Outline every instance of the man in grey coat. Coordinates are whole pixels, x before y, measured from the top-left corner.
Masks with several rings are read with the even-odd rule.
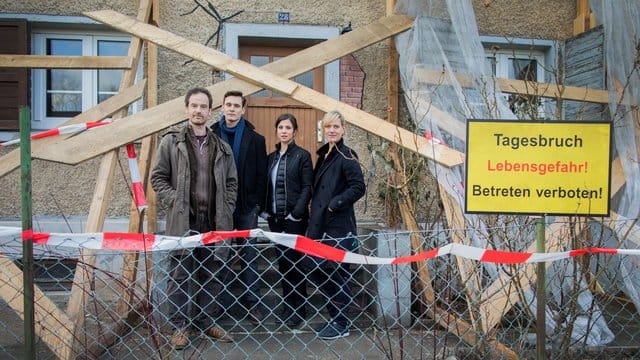
[[[231,148],[205,125],[210,118],[212,98],[208,90],[203,88],[193,88],[185,95],[185,107],[189,123],[178,131],[169,132],[163,137],[158,149],[157,160],[151,175],[151,183],[161,203],[166,209],[166,235],[180,236],[217,230],[232,230],[234,212],[238,186],[237,172]],[[192,330],[204,331],[209,337],[228,343],[233,340],[227,332],[215,324],[215,319],[223,313],[220,303],[215,297],[221,293],[230,273],[225,261],[228,255],[229,245],[226,241],[192,249],[178,249],[171,252],[169,260],[171,274],[167,288],[170,319],[175,330],[170,343],[177,349],[187,347]]]

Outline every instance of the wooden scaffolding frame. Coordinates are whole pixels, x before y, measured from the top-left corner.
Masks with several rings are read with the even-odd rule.
[[[431,144],[423,138],[405,130],[397,125],[398,91],[397,54],[391,37],[412,27],[412,18],[393,14],[394,0],[387,0],[387,16],[378,21],[259,68],[168,32],[157,27],[159,9],[157,0],[141,0],[136,20],[110,10],[89,12],[87,16],[133,35],[128,56],[97,60],[86,57],[45,57],[9,55],[0,55],[0,67],[55,68],[112,68],[125,69],[118,94],[95,107],[67,121],[66,125],[114,116],[114,124],[72,137],[64,136],[39,140],[32,145],[32,157],[74,165],[103,154],[85,232],[101,232],[104,224],[108,196],[111,191],[119,147],[142,138],[140,169],[148,199],[147,224],[149,232],[156,229],[155,195],[148,185],[148,178],[156,147],[156,133],[184,119],[182,97],[157,105],[157,46],[161,46],[234,75],[237,77],[208,87],[214,98],[213,107],[219,107],[223,92],[228,88],[238,89],[248,94],[267,88],[323,111],[340,110],[349,123],[389,141],[391,159],[399,165],[398,145],[449,167],[461,164],[465,155],[440,144]],[[288,79],[385,39],[389,39],[389,117],[386,121],[302,86]],[[473,330],[479,328],[488,336],[504,315],[517,301],[516,294],[509,290],[509,282],[518,281],[528,287],[535,281],[535,273],[522,272],[514,279],[499,277],[482,294],[472,293],[473,289],[479,289],[479,278],[469,260],[457,259],[463,283],[476,285],[467,287],[468,307],[474,315],[469,323],[437,306],[429,272],[425,264],[418,264],[418,272],[426,302],[432,305],[427,314],[450,332],[472,345],[486,340],[508,358],[518,358],[516,353],[490,336],[480,340]],[[60,359],[72,359],[82,353],[96,356],[100,349],[80,349],[83,342],[84,305],[88,299],[82,285],[90,282],[92,267],[95,263],[95,252],[84,251],[76,271],[71,297],[66,313],[60,311],[37,287],[35,295],[39,300],[36,305],[37,333]],[[600,103],[608,103],[608,92],[600,90],[500,79],[496,79],[504,92]],[[102,347],[107,347],[115,341],[133,310],[145,304],[133,304],[138,258],[134,254],[125,256],[122,274],[124,295],[116,305],[121,321],[114,323],[112,334],[101,339]],[[0,295],[18,314],[22,314],[21,277],[15,276],[21,271],[7,258],[0,258]],[[464,216],[461,207],[441,189],[447,220],[453,226],[464,228]],[[400,203],[401,214],[408,229],[415,231],[419,229],[411,212],[412,206],[407,188],[400,188],[405,201]],[[19,151],[15,150],[0,158],[0,177],[19,167]],[[136,68],[142,53],[143,40],[147,47],[147,63],[146,82],[134,83]],[[430,111],[441,118],[454,136],[463,136],[451,115],[432,106]],[[129,232],[141,232],[144,216],[132,202],[129,225]],[[147,109],[126,117],[126,107],[142,96],[146,85]],[[613,165],[612,197],[625,182],[618,158]],[[441,73],[423,71],[415,73],[421,82],[441,82]],[[547,237],[547,251],[557,251],[562,244],[562,237]],[[423,252],[424,248],[417,236],[411,236],[412,252]],[[554,233],[571,231],[568,225],[558,222],[551,225]],[[472,297],[480,298],[480,310],[473,312]],[[463,74],[457,74],[458,81],[465,87],[469,78]],[[468,239],[457,235],[452,241],[468,244]],[[402,175],[396,174],[395,184],[405,184]]]

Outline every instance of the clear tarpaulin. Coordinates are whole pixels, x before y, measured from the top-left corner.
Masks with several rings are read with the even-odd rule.
[[[510,120],[517,119],[495,81],[479,35],[471,2],[467,0],[435,0],[431,1],[403,0],[398,2],[396,12],[417,17],[413,29],[396,37],[399,59],[401,84],[409,111],[416,127],[461,152],[466,152],[466,119],[475,118],[498,120]],[[637,219],[640,193],[638,188],[639,166],[637,145],[640,123],[637,106],[640,101],[637,46],[640,16],[638,3],[631,1],[610,2],[606,1],[591,1],[599,23],[603,23],[606,37],[608,86],[611,91],[610,107],[614,121],[614,152],[620,157],[626,182],[619,202],[613,203],[612,214],[621,219]],[[597,295],[587,283],[588,275],[593,271],[578,264],[571,268],[550,266],[547,271],[547,282],[550,286],[547,301],[547,333],[570,331],[574,342],[593,346],[609,344],[614,337],[605,320]],[[532,220],[524,216],[494,216],[465,214],[465,226],[475,229],[465,238],[472,246],[522,250],[535,245],[534,234],[511,234],[496,236],[490,228],[511,223],[524,223]],[[620,281],[608,284],[616,290],[624,292],[640,310],[640,278],[637,260],[630,257],[624,257],[617,261],[608,261],[604,264],[595,264],[625,275],[616,277]],[[464,209],[464,166],[447,168],[430,161],[430,170],[441,186],[460,207]],[[593,237],[610,247],[636,249],[640,243],[640,239],[629,237],[623,228],[613,229],[605,236],[601,228],[592,224],[588,228],[595,233]],[[483,284],[491,283],[500,277],[505,270],[492,264],[481,264],[481,282],[467,282],[465,288],[468,303],[480,302]],[[520,306],[528,306],[533,317],[535,313],[535,281],[531,281],[520,298]],[[577,310],[573,317],[565,318],[562,313],[570,296]],[[547,217],[547,230],[563,220],[559,217]],[[564,250],[570,250],[575,244],[560,242],[559,247]],[[462,84],[456,74],[460,74],[469,79]]]

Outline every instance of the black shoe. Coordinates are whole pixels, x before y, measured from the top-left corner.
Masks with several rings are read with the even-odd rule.
[[[335,321],[331,321],[324,326],[318,333],[318,337],[324,340],[331,340],[349,336],[350,335],[349,330],[349,326],[341,324]]]

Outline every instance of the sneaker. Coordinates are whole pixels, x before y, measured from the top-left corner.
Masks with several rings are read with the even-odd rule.
[[[336,322],[337,321],[333,321],[326,324],[318,333],[318,337],[325,340],[331,340],[349,336],[350,335],[349,331],[349,327],[346,325],[342,325]]]
[[[170,342],[174,349],[179,350],[184,348],[188,345],[189,341],[188,335],[186,331],[187,330],[180,329],[176,329],[173,334]]]
[[[223,329],[220,327],[215,325],[206,331],[206,335],[221,342],[226,342],[224,343],[233,342],[233,337]]]

